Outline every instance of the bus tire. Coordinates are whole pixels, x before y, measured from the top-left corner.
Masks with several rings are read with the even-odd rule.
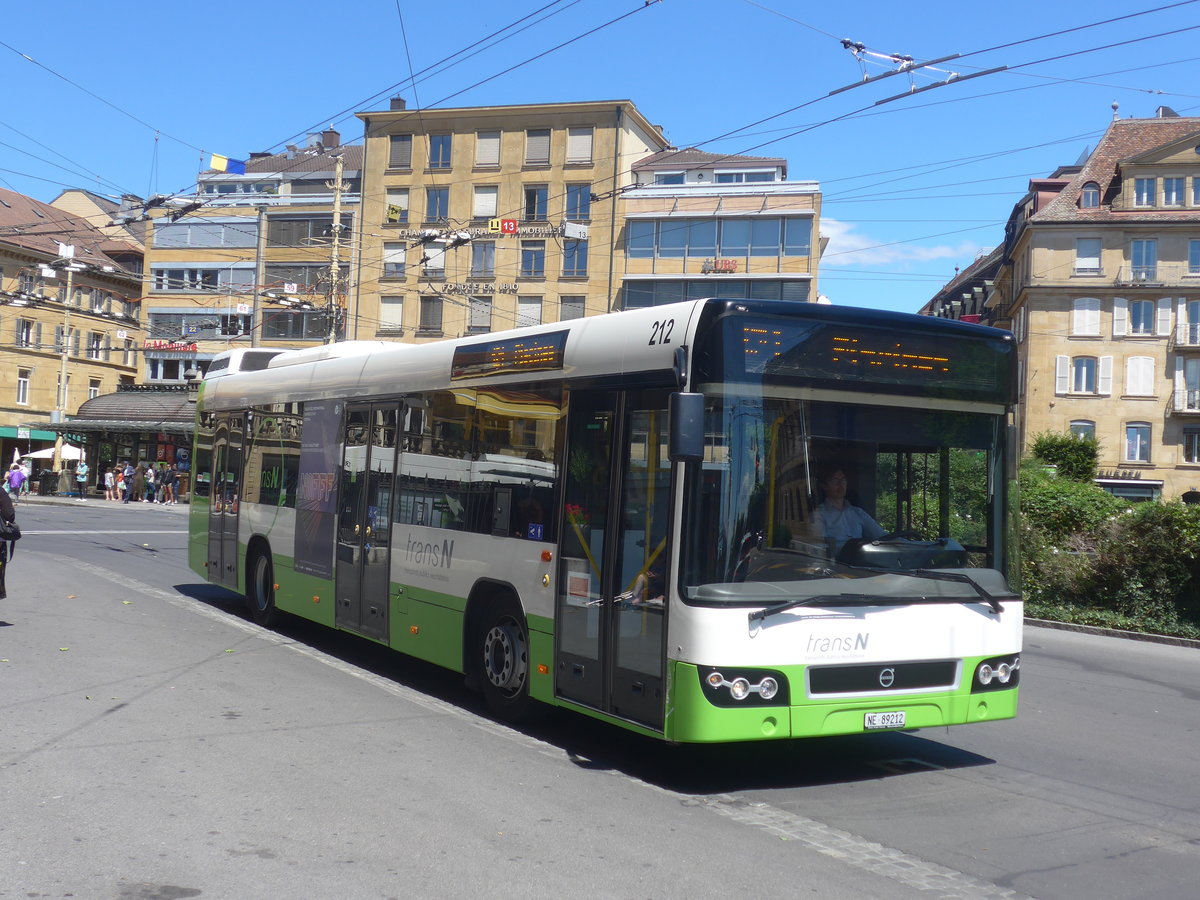
[[[273,623],[276,617],[275,595],[273,577],[273,568],[270,555],[266,548],[260,546],[251,553],[247,569],[247,587],[246,600],[248,609],[255,622],[261,626],[267,627]]]
[[[489,603],[480,620],[475,651],[480,683],[488,709],[499,719],[511,722],[527,720],[534,714],[537,703],[529,695],[530,668],[528,631],[520,606],[513,598],[501,596]]]

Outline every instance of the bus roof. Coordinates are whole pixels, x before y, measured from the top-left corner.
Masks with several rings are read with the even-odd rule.
[[[206,379],[200,401],[206,409],[235,409],[253,405],[325,399],[352,400],[402,396],[411,392],[483,385],[532,385],[542,381],[566,379],[607,385],[675,386],[676,350],[691,345],[706,306],[712,316],[724,310],[781,313],[806,318],[887,325],[930,333],[979,337],[1007,337],[1007,332],[926,316],[797,302],[739,300],[730,298],[696,300],[420,344],[379,341],[351,341],[278,353],[262,371],[229,372],[216,379]]]

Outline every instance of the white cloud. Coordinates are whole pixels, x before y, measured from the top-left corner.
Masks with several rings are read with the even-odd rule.
[[[958,244],[939,244],[922,246],[904,239],[877,238],[857,232],[854,224],[839,221],[835,219],[822,218],[820,224],[821,235],[829,238],[829,243],[822,257],[822,262],[834,266],[868,266],[947,259],[973,260],[980,252],[991,249],[974,241],[964,241]]]

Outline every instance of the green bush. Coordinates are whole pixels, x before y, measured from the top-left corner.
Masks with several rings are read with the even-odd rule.
[[[1126,508],[1127,504],[1094,484],[1048,476],[1035,461],[1026,461],[1022,466],[1020,492],[1020,509],[1022,520],[1036,527],[1048,539],[1065,545],[1072,536],[1087,536],[1097,534],[1103,525]]]
[[[1058,476],[1081,482],[1091,482],[1097,472],[1099,452],[1099,444],[1095,436],[1081,436],[1070,433],[1043,432],[1035,436],[1031,449],[1034,456],[1057,467]]]
[[[1092,484],[1048,475],[1038,460],[1027,460],[1022,463],[1020,491],[1020,530],[1023,586],[1029,616],[1117,628],[1192,637],[1200,636],[1200,508],[1176,501],[1128,504]]]

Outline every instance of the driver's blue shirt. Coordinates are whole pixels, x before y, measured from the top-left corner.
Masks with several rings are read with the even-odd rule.
[[[839,509],[827,501],[817,508],[817,524],[824,539],[832,544],[831,552],[836,555],[847,540],[860,538],[875,539],[883,536],[886,532],[875,520],[862,509],[847,502],[843,508]]]

